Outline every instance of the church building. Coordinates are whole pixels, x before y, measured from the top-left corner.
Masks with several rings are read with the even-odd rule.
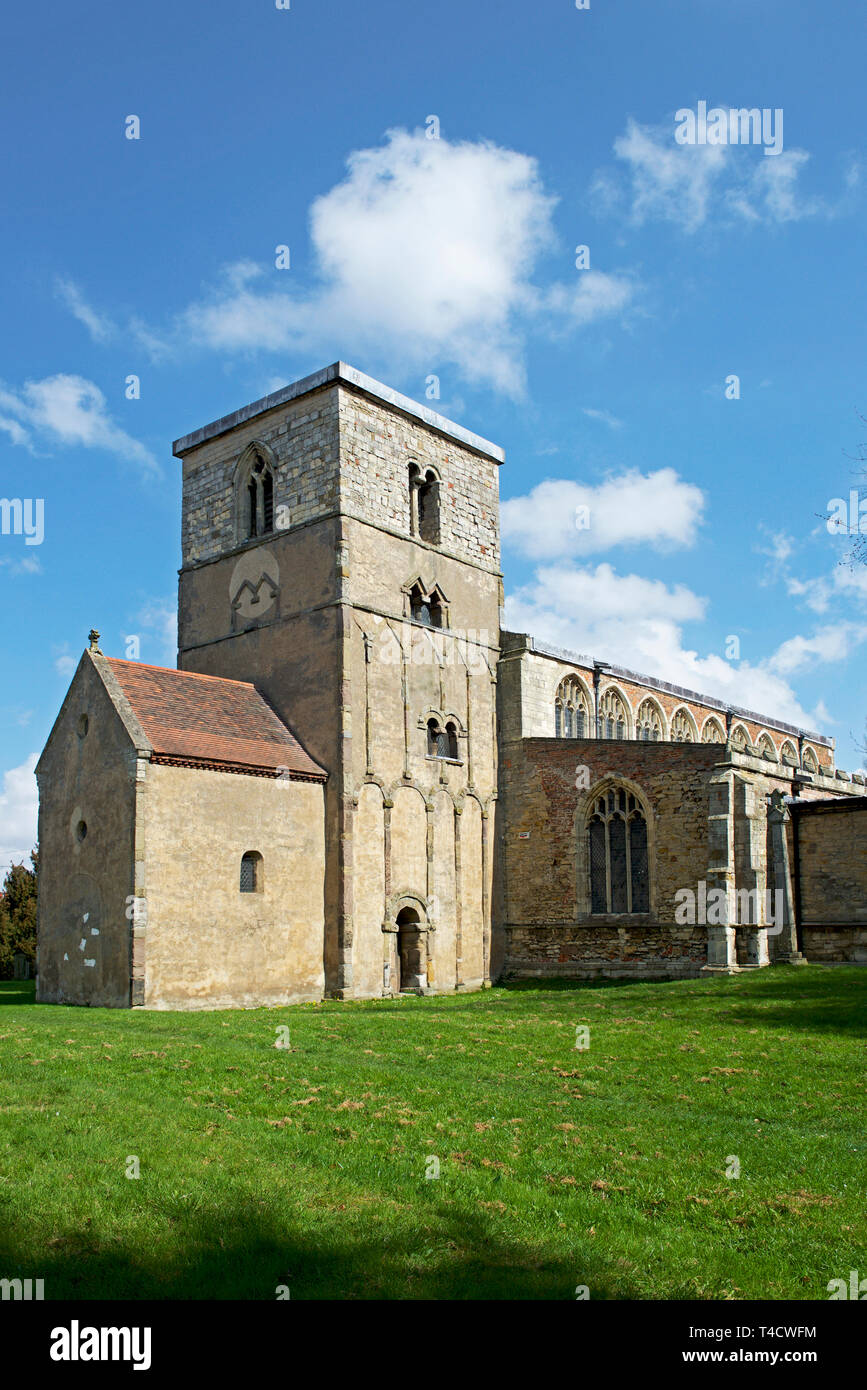
[[[340,362],[175,441],[184,475],[177,670],[106,656],[93,631],[38,766],[40,851],[37,997],[40,1001],[160,1009],[237,1007],[476,990],[497,981],[529,976],[669,978],[807,959],[867,960],[867,798],[863,776],[835,771],[833,740],[585,655],[563,651],[503,629],[498,490],[503,450]],[[830,857],[839,861],[832,885],[821,885]]]

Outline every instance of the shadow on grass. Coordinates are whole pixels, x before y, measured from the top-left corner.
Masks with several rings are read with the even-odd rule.
[[[35,980],[25,981],[17,980],[15,981],[0,981],[0,1006],[7,1005],[30,1005],[35,1004]]]
[[[300,1235],[252,1208],[237,1209],[193,1222],[186,1213],[174,1223],[176,1243],[186,1249],[160,1264],[145,1248],[97,1247],[89,1231],[69,1232],[39,1259],[38,1268],[23,1267],[8,1226],[0,1235],[0,1275],[45,1279],[45,1299],[276,1300],[278,1287],[287,1286],[292,1300],[361,1300],[394,1299],[477,1300],[490,1299],[573,1300],[579,1283],[588,1285],[592,1299],[627,1299],[641,1296],[621,1272],[604,1266],[604,1260],[584,1246],[567,1257],[544,1258],[493,1233],[484,1220],[463,1209],[459,1215],[441,1205],[430,1210],[431,1225],[422,1236],[395,1228],[377,1242],[361,1239],[338,1242],[333,1231],[324,1230],[320,1239]]]

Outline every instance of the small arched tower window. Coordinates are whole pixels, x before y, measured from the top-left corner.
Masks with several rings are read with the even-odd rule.
[[[588,824],[591,901],[591,914],[626,914],[645,913],[649,911],[649,881],[647,825],[644,810],[635,795],[623,788],[614,787],[594,799]]]
[[[263,862],[262,855],[255,851],[248,851],[242,856],[240,868],[240,893],[258,893],[263,891]]]
[[[428,468],[423,473],[418,464],[413,462],[409,466],[410,524],[410,534],[431,544],[440,544],[440,481],[434,469]]]
[[[272,466],[263,447],[253,445],[247,451],[241,462],[239,485],[241,492],[239,511],[239,540],[243,541],[260,537],[272,533],[274,529],[274,478]]]
[[[442,726],[436,717],[431,717],[427,723],[427,744],[428,756],[447,759],[452,756],[449,750],[449,733]]]
[[[458,743],[457,730],[456,726],[453,722],[449,722],[446,726],[447,744],[448,752],[447,756],[454,761],[458,761]]]

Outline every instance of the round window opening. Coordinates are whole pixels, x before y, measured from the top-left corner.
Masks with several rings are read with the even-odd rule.
[[[89,719],[87,713],[81,715],[78,724],[78,733],[79,737],[83,738],[87,735],[89,727]]]
[[[88,828],[85,820],[80,820],[76,828],[76,836],[79,842],[83,842],[86,837],[88,832]]]

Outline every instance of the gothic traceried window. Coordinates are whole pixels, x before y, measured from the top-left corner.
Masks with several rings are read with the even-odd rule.
[[[670,737],[672,742],[681,742],[690,743],[695,741],[696,735],[694,726],[686,710],[680,709],[672,717]]]
[[[702,742],[724,744],[725,742],[725,734],[721,724],[715,717],[709,717],[705,722],[702,733]]]
[[[662,719],[658,708],[653,700],[645,699],[639,707],[636,719],[636,737],[642,741],[661,741],[663,737],[663,728]]]
[[[818,771],[818,760],[812,748],[806,747],[804,751],[803,761],[803,765],[806,770],[814,773]]]
[[[785,765],[794,767],[798,766],[798,758],[793,744],[787,739],[783,744],[781,750],[781,760]]]
[[[600,698],[597,724],[598,730],[598,737],[610,739],[622,739],[628,736],[628,721],[626,708],[623,699],[615,689],[609,687]]]
[[[271,533],[274,528],[274,481],[271,467],[259,450],[253,449],[245,475],[244,492],[244,514],[242,539],[252,539]]]
[[[766,733],[762,733],[758,741],[757,748],[759,755],[769,761],[777,762],[776,752],[772,738]]]
[[[647,826],[643,810],[636,797],[625,789],[614,787],[595,799],[588,827],[591,900],[591,914],[634,914],[649,912],[649,876]]]
[[[733,731],[731,737],[732,746],[742,752],[747,751],[750,745],[749,735],[742,725],[737,725]]]
[[[588,736],[590,708],[587,693],[578,678],[570,676],[562,680],[555,697],[555,737],[583,738]]]

